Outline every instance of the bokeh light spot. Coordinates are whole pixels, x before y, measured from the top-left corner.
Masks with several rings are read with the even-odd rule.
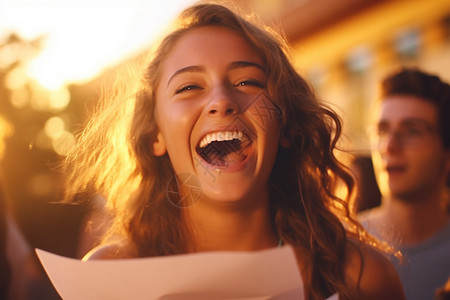
[[[11,43],[13,44],[6,45],[0,48],[0,69],[5,69],[8,67],[17,60],[18,57],[21,52],[20,45],[19,45],[15,43]]]
[[[75,146],[76,143],[75,138],[73,134],[67,131],[64,131],[59,137],[53,140],[52,145],[55,152],[60,155],[64,156],[68,154]]]
[[[40,89],[33,89],[30,104],[32,109],[33,109],[37,111],[43,111],[47,109],[48,107],[48,92],[44,90]]]
[[[11,90],[14,90],[22,88],[25,86],[28,80],[27,77],[25,70],[19,67],[14,69],[7,73],[5,77],[4,82],[5,87]]]
[[[67,88],[63,87],[60,88],[60,89],[52,91],[51,92],[49,96],[49,108],[52,110],[62,110],[66,108],[70,101],[70,93]]]
[[[5,153],[5,149],[6,147],[5,143],[5,139],[13,134],[14,130],[14,128],[12,124],[4,118],[0,116],[0,160],[2,159]]]
[[[28,90],[24,88],[20,88],[22,89],[16,89],[11,91],[10,97],[10,101],[13,106],[18,109],[26,107],[29,104],[30,94]]]
[[[44,126],[44,131],[48,137],[49,136],[52,139],[56,139],[58,138],[64,133],[65,129],[65,125],[64,120],[59,117],[55,116],[50,118],[46,121],[46,122]]]

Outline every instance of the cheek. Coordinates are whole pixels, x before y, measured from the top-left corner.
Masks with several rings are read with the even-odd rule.
[[[186,108],[182,105],[170,104],[164,104],[160,106],[157,112],[158,114],[159,123],[162,125],[163,123],[168,124],[180,123],[184,123],[188,122],[189,116],[188,116]]]
[[[410,161],[411,165],[417,173],[427,176],[433,176],[439,175],[439,176],[445,172],[446,166],[448,163],[445,153],[438,151],[433,151],[433,149],[422,149],[422,151],[414,153],[410,153]]]
[[[182,103],[172,103],[164,103],[157,105],[156,110],[156,117],[158,126],[160,130],[166,139],[170,139],[174,135],[179,137],[181,133],[186,131],[191,128],[195,122],[195,108],[186,104]]]
[[[171,102],[159,103],[156,108],[157,118],[157,122],[160,132],[164,138],[168,155],[174,168],[177,173],[190,171],[186,168],[186,163],[191,161],[191,153],[190,140],[192,133],[192,131],[198,118],[198,109],[194,105],[190,105],[186,102]]]
[[[260,129],[264,131],[268,131],[279,130],[279,126],[282,114],[282,111],[278,104],[272,100],[268,98],[263,94],[260,94],[244,104],[247,106],[244,108],[252,120],[255,125]]]

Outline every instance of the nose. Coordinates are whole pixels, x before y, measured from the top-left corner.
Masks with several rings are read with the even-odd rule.
[[[382,153],[394,153],[399,152],[402,148],[402,143],[401,138],[398,133],[394,131],[387,134],[380,140],[379,147],[379,151]]]
[[[226,89],[222,88],[218,88],[212,96],[206,107],[206,113],[210,116],[232,116],[237,114],[241,111],[239,105],[237,102],[230,94]]]

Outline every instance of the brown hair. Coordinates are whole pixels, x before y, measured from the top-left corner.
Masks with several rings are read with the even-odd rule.
[[[121,236],[135,245],[142,257],[186,253],[186,230],[180,215],[180,209],[167,200],[167,184],[174,175],[168,155],[157,157],[153,154],[151,145],[156,141],[157,127],[154,116],[155,104],[155,90],[158,85],[161,65],[176,41],[192,28],[203,26],[221,26],[230,29],[244,37],[263,57],[268,78],[267,93],[280,109],[282,136],[289,141],[290,147],[279,147],[275,163],[269,180],[271,213],[275,230],[284,242],[292,245],[300,253],[308,255],[305,260],[308,264],[303,273],[307,298],[316,299],[323,298],[337,291],[342,298],[351,297],[345,283],[344,264],[349,233],[361,239],[364,234],[362,227],[350,217],[349,201],[354,185],[352,177],[335,156],[336,144],[341,132],[340,118],[330,109],[318,101],[312,89],[290,64],[284,39],[273,30],[264,26],[257,26],[222,5],[210,4],[198,4],[187,9],[180,15],[178,29],[164,39],[144,73],[142,83],[134,98],[116,97],[116,104],[102,107],[102,112],[93,118],[81,137],[77,147],[67,158],[66,165],[68,173],[68,198],[80,191],[93,191],[103,194],[114,215],[112,233]],[[344,184],[348,192],[344,200],[335,195],[335,187],[338,182]],[[129,128],[127,132],[121,132],[118,128]]]
[[[387,77],[382,81],[381,88],[381,99],[393,94],[412,95],[423,99],[435,105],[437,110],[440,133],[445,148],[449,150],[450,144],[450,85],[442,81],[438,76],[426,73],[418,69],[412,69],[404,68]]]

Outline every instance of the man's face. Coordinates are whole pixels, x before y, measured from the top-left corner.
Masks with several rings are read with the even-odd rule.
[[[383,196],[406,199],[412,199],[437,189],[444,184],[450,166],[449,151],[444,149],[438,126],[437,115],[437,108],[430,102],[418,97],[407,95],[390,95],[381,102],[375,118],[375,128],[371,138],[372,146],[372,158],[378,184]]]

